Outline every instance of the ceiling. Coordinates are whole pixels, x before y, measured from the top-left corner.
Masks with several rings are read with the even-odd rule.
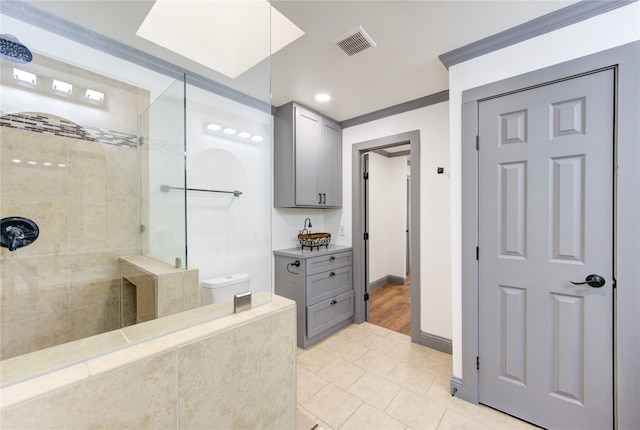
[[[135,35],[140,25],[153,5],[153,0],[133,0],[117,1],[95,0],[72,1],[28,0],[30,4],[118,41],[142,50],[254,97],[264,99],[265,78],[271,66],[271,105],[278,106],[294,100],[337,120],[342,121],[439,92],[448,89],[448,73],[437,56],[572,4],[576,0],[527,0],[493,1],[475,0],[415,1],[358,1],[272,0],[272,5],[305,32],[303,36],[274,54],[270,61],[263,61],[234,80]],[[331,41],[361,24],[378,46],[349,57],[333,45]],[[313,98],[320,91],[332,94],[330,102],[318,102]],[[181,0],[186,9],[192,1],[202,0]],[[205,30],[201,37],[208,37]]]

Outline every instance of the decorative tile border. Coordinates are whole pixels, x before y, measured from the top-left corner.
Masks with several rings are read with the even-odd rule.
[[[86,126],[81,126],[65,119],[53,118],[43,115],[21,113],[4,115],[0,117],[0,126],[38,133],[44,133],[64,137],[118,146],[124,146],[134,148],[138,146],[137,142],[138,140],[136,135],[101,128]]]

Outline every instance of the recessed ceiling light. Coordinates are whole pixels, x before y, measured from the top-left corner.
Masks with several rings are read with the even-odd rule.
[[[222,131],[226,134],[231,135],[235,135],[237,131],[235,129],[231,128],[226,128]]]
[[[86,92],[86,98],[93,101],[99,102],[103,102],[104,98],[104,93],[89,89],[87,89]]]
[[[238,133],[238,137],[245,139],[246,138],[248,138],[252,135],[250,133],[246,132],[243,131],[243,132]]]
[[[37,165],[37,162],[35,161],[28,161],[28,164],[33,165]]]
[[[331,97],[329,94],[325,93],[320,93],[316,94],[315,98],[317,101],[324,102],[328,101],[332,98]]]
[[[44,162],[43,165],[46,166],[50,166],[53,164],[50,162]]]
[[[72,84],[57,80],[53,79],[53,89],[57,91],[69,94],[73,93],[72,92]]]
[[[263,137],[256,135],[255,134],[252,138],[251,136],[251,140],[255,142],[261,142],[263,141]]]
[[[36,75],[32,73],[24,71],[20,69],[14,68],[13,70],[14,78],[23,82],[26,82],[31,84],[36,85]]]
[[[143,38],[201,64],[234,79],[266,58],[305,34],[305,33],[266,1],[192,1],[156,0],[146,17],[136,32],[136,36]],[[184,22],[190,23],[185,27]]]
[[[212,124],[214,123],[207,125],[207,129],[211,131],[220,131],[222,127],[218,124]]]
[[[12,162],[18,164],[16,163],[20,163],[23,162],[19,159],[13,159],[11,160]]]

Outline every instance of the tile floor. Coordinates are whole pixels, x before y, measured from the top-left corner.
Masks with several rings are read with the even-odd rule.
[[[457,429],[536,429],[536,427],[484,406],[477,406],[450,396],[449,386],[452,369],[451,355],[411,343],[409,337],[372,324],[364,323],[359,325],[354,324],[335,334],[307,350],[298,349],[297,362],[297,374],[298,430],[309,430],[317,424],[316,430],[364,430]]]

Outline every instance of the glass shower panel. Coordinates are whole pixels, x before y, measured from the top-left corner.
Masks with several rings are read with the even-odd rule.
[[[141,147],[141,231],[142,254],[182,269],[187,269],[186,200],[185,148],[186,143],[185,122],[185,100],[186,92],[184,80],[177,80],[160,95],[140,117],[142,142]]]

